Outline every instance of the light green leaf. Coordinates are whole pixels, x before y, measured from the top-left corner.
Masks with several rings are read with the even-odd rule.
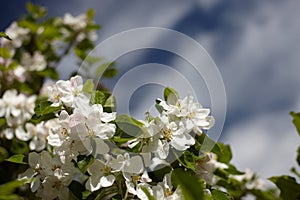
[[[116,119],[115,121],[119,129],[123,131],[122,132],[126,133],[127,135],[137,137],[141,135],[149,135],[149,134],[144,126],[143,128],[143,123],[142,123],[131,117],[125,114],[120,114],[122,115],[117,115]]]
[[[38,5],[35,5],[29,2],[27,2],[26,5],[27,11],[36,19],[44,17],[46,15],[47,11],[45,8]]]
[[[23,164],[29,164],[25,162],[23,162],[23,160],[25,156],[21,154],[16,154],[18,155],[14,155],[10,157],[7,159],[4,160],[6,161],[14,163]]]
[[[91,93],[90,94],[94,91],[94,84],[92,79],[89,79],[84,83],[82,91],[87,93]]]
[[[10,58],[11,56],[10,50],[8,48],[2,47],[0,49],[0,56],[6,59]]]
[[[176,104],[179,98],[179,96],[178,92],[174,89],[169,87],[166,87],[164,91],[164,97],[165,101],[169,104],[174,105]]]
[[[103,105],[104,104],[106,100],[106,96],[105,93],[102,92],[97,90],[96,92],[95,90],[92,94],[90,101],[91,104],[99,104]]]

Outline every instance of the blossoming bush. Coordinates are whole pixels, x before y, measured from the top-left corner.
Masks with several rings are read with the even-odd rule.
[[[229,145],[213,141],[205,134],[214,124],[214,118],[210,114],[210,109],[204,108],[191,96],[181,98],[173,88],[166,88],[163,95],[165,99],[156,99],[157,117],[146,112],[145,119],[135,119],[129,115],[115,113],[115,100],[112,94],[100,85],[94,85],[92,80],[84,80],[80,74],[72,76],[69,80],[58,80],[56,68],[62,59],[72,51],[77,55],[80,63],[94,46],[93,41],[97,38],[96,30],[100,27],[93,22],[93,10],[75,17],[67,13],[64,17],[45,18],[47,9],[28,3],[27,8],[30,14],[11,24],[1,36],[0,47],[0,154],[0,199],[162,199],[241,199],[246,196],[254,196],[258,199],[300,199],[300,186],[293,177],[287,176],[273,177],[269,179],[278,187],[267,187],[266,182],[250,171],[241,172],[230,163],[232,156]],[[300,134],[300,113],[291,113],[298,131]],[[116,72],[112,65],[103,75],[107,77],[113,76]],[[296,168],[291,168],[295,175],[300,178]],[[300,147],[297,160],[300,164]],[[50,79],[57,81],[49,83]]]

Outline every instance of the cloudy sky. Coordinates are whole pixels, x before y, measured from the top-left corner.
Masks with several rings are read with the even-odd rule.
[[[257,171],[260,176],[267,177],[284,173],[288,173],[291,166],[296,165],[295,159],[297,147],[300,142],[289,115],[289,111],[300,111],[300,22],[299,1],[293,0],[281,1],[277,0],[229,1],[214,0],[168,1],[144,1],[132,0],[128,1],[80,0],[65,1],[47,0],[42,2],[49,10],[49,15],[63,15],[66,11],[76,15],[94,7],[96,14],[96,22],[102,25],[98,42],[103,41],[113,35],[133,28],[148,27],[162,27],[172,29],[185,34],[195,40],[203,46],[216,64],[223,78],[227,97],[227,112],[225,124],[220,140],[231,145],[234,154],[233,161],[240,169],[250,168]],[[198,96],[203,96],[200,102],[209,107],[209,95],[201,78],[194,77],[189,65],[177,56],[161,51],[143,50],[128,53],[117,60],[117,65],[120,69],[122,75],[132,67],[147,63],[158,63],[172,67],[184,75],[186,79],[191,80],[192,87],[197,91],[202,90],[203,92],[196,92]],[[21,14],[25,12],[23,1],[10,0],[8,5],[2,5],[0,29],[2,30]],[[138,116],[146,107],[151,105],[147,99],[156,98],[159,88],[155,86],[145,86],[134,94],[137,103],[132,110],[133,114]],[[160,44],[167,40],[162,36],[148,36],[149,43]],[[163,79],[175,79],[157,70],[153,70],[152,76],[159,77]],[[177,45],[189,54],[194,54],[189,47],[181,43]],[[73,60],[72,56],[64,61],[63,65],[72,65]],[[65,69],[61,69],[62,78],[66,78],[68,73]],[[114,85],[118,80],[112,80],[109,84]],[[199,79],[199,83],[194,81]],[[32,1],[37,3],[41,1]]]

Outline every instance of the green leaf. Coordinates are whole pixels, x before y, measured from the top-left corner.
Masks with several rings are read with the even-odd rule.
[[[141,135],[149,135],[149,134],[145,127],[143,127],[143,123],[142,123],[131,117],[125,114],[120,114],[122,115],[117,115],[116,119],[115,121],[118,127],[118,128],[122,130],[122,132],[126,133],[127,135],[137,137]]]
[[[27,154],[29,151],[29,147],[27,142],[18,140],[17,139],[13,139],[9,150],[14,154]]]
[[[81,172],[84,173],[86,172],[88,168],[94,161],[94,157],[90,155],[91,156],[80,156],[78,159],[77,165]]]
[[[55,70],[57,69],[51,68],[47,67],[49,68],[44,69],[46,70],[41,71],[37,71],[36,73],[41,76],[49,78],[56,80],[59,78],[59,73]]]
[[[195,175],[190,174],[190,173],[179,168],[173,170],[171,176],[172,176],[172,180],[174,183],[174,185],[179,185],[185,200],[202,200],[203,198],[203,189],[204,189],[203,185],[198,179]]]
[[[55,112],[61,110],[61,106],[55,107],[51,106],[52,104],[52,102],[45,100],[44,100],[40,102],[39,103],[34,109],[34,112],[38,115],[42,115],[54,113]]]
[[[1,146],[0,147],[0,163],[4,161],[9,155],[9,154],[5,148]]]
[[[25,179],[23,180],[16,180],[0,185],[0,196],[8,195],[12,194],[15,190],[17,188],[25,184],[28,181]]]
[[[6,59],[10,58],[11,56],[10,50],[8,48],[2,47],[0,49],[0,56]]]
[[[50,113],[48,114],[40,115],[34,114],[30,120],[31,123],[36,124],[41,123],[39,122],[46,121],[52,119],[56,117],[54,113]]]
[[[5,39],[12,40],[6,33],[2,32],[0,32],[0,37],[7,38]]]
[[[231,149],[229,145],[226,145],[220,142],[217,143],[217,144],[220,150],[221,151],[216,153],[220,153],[216,155],[218,156],[218,161],[224,163],[228,164],[232,158],[232,154]]]
[[[300,137],[300,113],[298,113],[290,112],[290,114],[293,118],[293,122],[296,128],[299,135]]]
[[[84,83],[82,91],[87,93],[91,93],[90,94],[94,91],[94,84],[92,79],[89,79]]]
[[[91,104],[99,104],[103,105],[104,104],[106,100],[106,96],[105,93],[102,92],[97,90],[96,92],[95,90],[92,94],[90,101]]]
[[[70,185],[68,187],[70,190],[74,195],[76,197],[79,199],[82,199],[82,194],[85,190],[85,187],[83,185],[76,181],[72,181]]]
[[[21,154],[16,154],[18,155],[14,155],[10,157],[7,159],[4,160],[6,161],[19,164],[29,164],[25,162],[23,162],[23,160],[25,156]]]
[[[228,194],[219,190],[213,190],[211,193],[214,200],[233,200],[233,198]]]
[[[89,9],[86,13],[86,15],[89,21],[94,19],[95,12],[94,9]]]
[[[142,190],[146,195],[148,199],[149,200],[155,200],[155,199],[145,187],[141,187]]]
[[[285,200],[285,199],[292,200],[296,200],[300,198],[300,184],[297,183],[295,178],[293,177],[288,176],[284,175],[286,176],[277,176],[269,178],[272,182],[276,184],[276,185],[280,190],[280,197]]]
[[[103,106],[105,112],[115,112],[116,110],[116,100],[114,96],[112,95],[110,95],[106,100],[104,105]]]
[[[15,194],[10,194],[8,195],[0,195],[0,200],[22,200],[25,199]]]
[[[104,78],[111,78],[115,77],[118,73],[118,70],[114,68],[109,68],[106,70],[105,71],[103,75]]]
[[[298,166],[300,166],[300,147],[299,145],[297,152],[297,156],[296,161],[297,159]]]
[[[2,117],[4,118],[0,118],[0,127],[6,124],[6,118]]]
[[[179,98],[179,96],[178,92],[174,89],[169,87],[166,87],[164,91],[164,97],[165,101],[169,104],[174,105],[176,104]]]
[[[36,33],[39,28],[39,25],[33,22],[26,20],[21,20],[17,22],[20,27],[27,28],[33,33]]]
[[[26,5],[27,10],[32,16],[32,17],[36,19],[44,17],[46,15],[47,11],[45,8],[38,5],[35,5],[29,2],[27,2]]]

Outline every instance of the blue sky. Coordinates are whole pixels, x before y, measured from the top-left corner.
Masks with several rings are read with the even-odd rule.
[[[76,0],[69,1],[48,0],[44,1],[32,1],[36,3],[41,2],[49,9],[49,15],[63,15],[66,11],[76,15],[94,7],[96,14],[96,22],[102,25],[103,29],[99,33],[99,42],[117,33],[134,28],[150,26],[170,28],[186,34],[198,42],[205,48],[220,70],[225,85],[227,97],[227,116],[221,139],[226,143],[231,144],[234,155],[232,160],[242,169],[248,167],[258,172],[261,176],[266,177],[283,173],[288,173],[290,167],[295,164],[296,148],[300,143],[288,112],[293,111],[300,111],[300,93],[299,89],[300,81],[300,14],[298,10],[300,2],[295,0],[277,1],[266,0],[240,1],[233,0],[227,1],[213,0],[173,1],[139,1],[135,0],[125,1],[112,0],[108,1]],[[128,68],[145,63],[154,62],[168,65],[184,71],[180,66],[184,65],[182,60],[165,52],[148,50],[140,52],[133,52],[117,60],[117,66]],[[2,6],[0,29],[2,30],[21,14],[25,12],[25,2],[16,0],[12,0]],[[136,98],[155,97],[158,88],[150,88],[147,96],[142,92],[136,94]],[[72,66],[74,59],[71,55],[62,65]],[[163,42],[163,38],[156,37],[148,39],[154,42]],[[62,78],[66,78],[68,72],[65,68],[61,68]],[[144,110],[143,103],[137,105],[138,110]],[[180,44],[183,49],[189,50],[184,44]],[[209,104],[204,98],[204,105]]]

